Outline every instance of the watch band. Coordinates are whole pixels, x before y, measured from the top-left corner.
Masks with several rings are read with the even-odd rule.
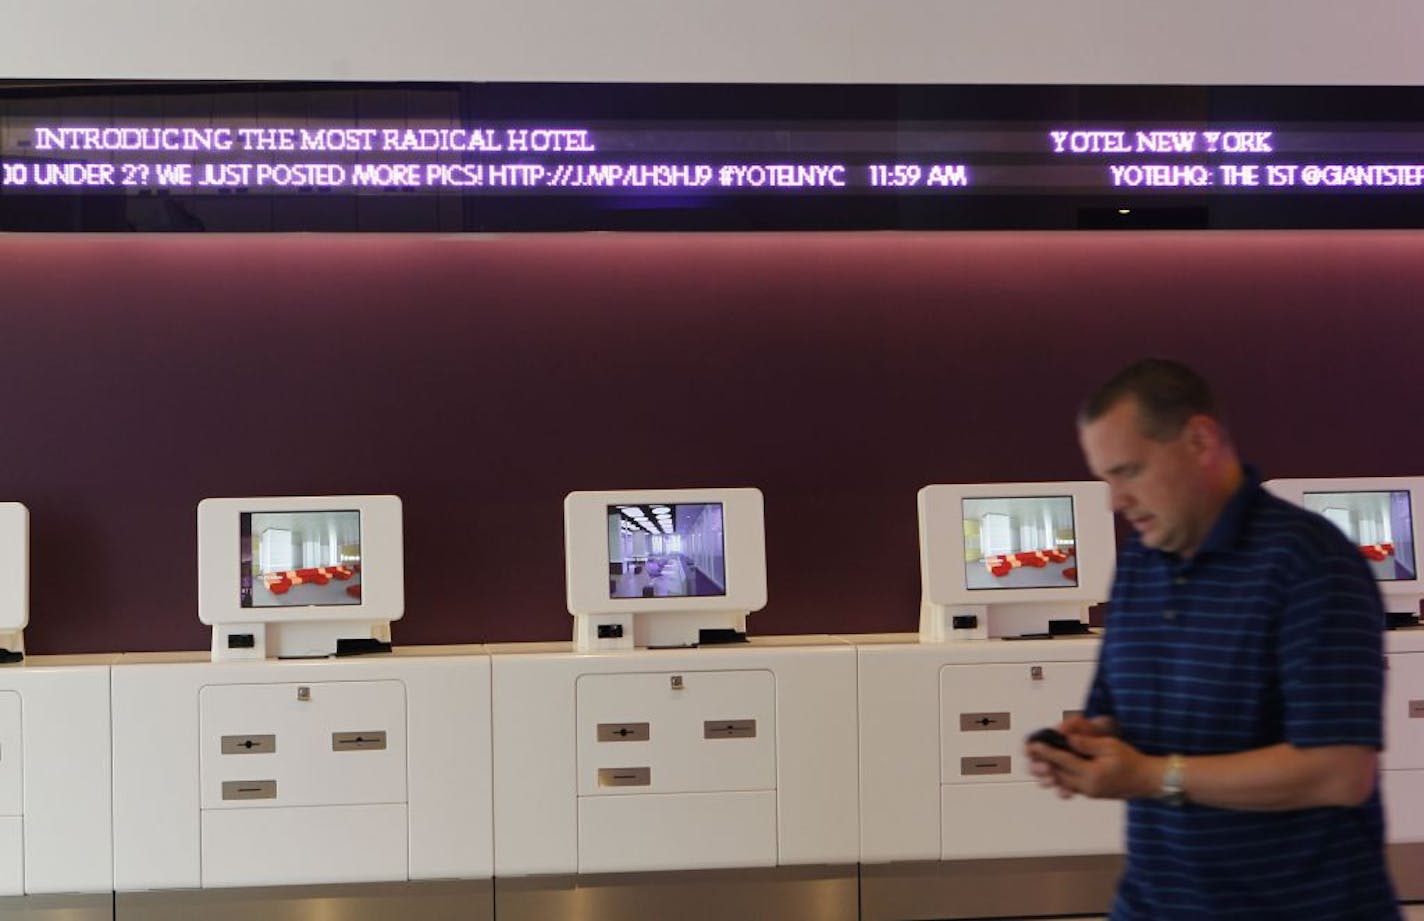
[[[1184,784],[1184,777],[1185,759],[1182,755],[1174,753],[1167,756],[1166,763],[1162,777],[1162,785],[1157,799],[1170,806],[1181,806],[1187,802]]]

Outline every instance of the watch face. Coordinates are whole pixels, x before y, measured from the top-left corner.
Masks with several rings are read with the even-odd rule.
[[[1186,801],[1184,786],[1184,758],[1180,755],[1173,754],[1168,756],[1162,779],[1162,785],[1158,799],[1170,806],[1182,806]]]

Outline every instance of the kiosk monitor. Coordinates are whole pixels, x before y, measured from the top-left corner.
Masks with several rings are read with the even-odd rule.
[[[579,648],[628,648],[632,646],[690,645],[744,635],[745,615],[764,606],[766,599],[765,551],[762,496],[758,489],[703,489],[596,491],[571,493],[565,500],[566,578],[568,609],[575,619],[575,641]]]
[[[1264,483],[1265,488],[1281,498],[1320,514],[1335,525],[1355,545],[1368,564],[1379,586],[1387,609],[1418,621],[1420,600],[1424,597],[1424,583],[1420,577],[1420,554],[1413,519],[1424,497],[1424,477],[1349,478],[1276,479]]]
[[[1081,631],[1087,608],[1108,598],[1116,543],[1107,487],[1100,482],[1073,482],[931,485],[919,492],[919,512],[922,589],[921,635],[924,639],[979,638]]]
[[[388,642],[389,624],[404,613],[401,502],[395,495],[208,499],[199,504],[199,619],[214,627],[214,658],[329,656],[342,651],[365,651]]]

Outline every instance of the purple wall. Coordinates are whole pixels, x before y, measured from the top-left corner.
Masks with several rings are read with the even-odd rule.
[[[754,484],[766,493],[771,602],[749,622],[756,634],[913,630],[918,608],[915,490],[931,482],[1084,478],[1072,417],[1081,395],[1124,362],[1151,352],[1185,358],[1215,380],[1245,454],[1271,476],[1420,473],[1424,447],[1412,376],[1424,336],[1424,232],[1333,233],[583,235],[465,238],[360,236],[156,237],[11,236],[0,239],[0,495],[32,509],[33,596],[29,645],[33,653],[203,648],[209,637],[195,615],[195,503],[204,496],[394,492],[406,501],[407,617],[393,628],[398,644],[560,639],[571,634],[562,585],[562,497],[569,489]]]

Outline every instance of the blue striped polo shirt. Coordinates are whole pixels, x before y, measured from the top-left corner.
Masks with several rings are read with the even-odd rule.
[[[1144,547],[1135,537],[1119,554],[1104,641],[1086,712],[1115,717],[1123,739],[1145,753],[1199,755],[1237,752],[1287,742],[1300,748],[1344,744],[1382,747],[1383,609],[1377,587],[1359,550],[1329,521],[1266,493],[1249,467],[1246,481],[1226,507],[1191,560]],[[1177,808],[1149,798],[1128,803],[1128,857],[1111,916],[1116,921],[1187,919],[1397,919],[1399,915],[1384,861],[1382,808],[1378,791],[1360,807],[1329,807],[1280,812],[1226,810],[1189,803]]]

